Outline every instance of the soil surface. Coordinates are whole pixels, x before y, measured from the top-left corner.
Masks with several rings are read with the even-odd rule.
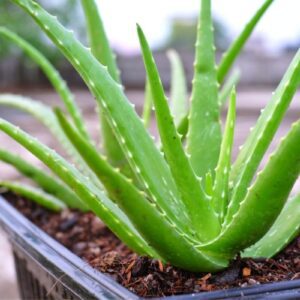
[[[110,276],[129,290],[143,297],[165,296],[216,290],[237,287],[242,287],[286,280],[300,279],[300,236],[280,254],[273,259],[262,259],[258,260],[248,259],[238,259],[232,262],[231,266],[225,271],[217,274],[203,273],[196,274],[178,269],[169,265],[164,265],[159,261],[136,255],[120,242],[100,220],[91,213],[83,213],[72,210],[64,211],[58,214],[50,212],[32,202],[11,194],[4,194],[8,201],[30,220],[96,269]]]

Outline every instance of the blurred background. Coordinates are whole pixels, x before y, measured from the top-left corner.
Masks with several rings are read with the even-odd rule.
[[[99,5],[106,29],[112,45],[116,52],[123,82],[130,100],[136,104],[137,110],[141,112],[144,96],[145,74],[135,30],[137,22],[142,26],[152,46],[165,88],[169,90],[170,76],[170,65],[165,53],[170,48],[176,49],[182,58],[188,81],[191,81],[193,69],[194,43],[196,35],[197,13],[199,6],[199,0],[155,0],[149,1],[127,0],[99,0]],[[258,26],[236,65],[241,72],[241,78],[238,88],[238,121],[235,148],[242,143],[258,116],[260,110],[268,101],[300,45],[300,22],[299,18],[300,2],[293,0],[275,0],[272,6]],[[5,26],[15,31],[42,51],[58,69],[73,90],[77,100],[85,115],[90,129],[96,138],[98,135],[97,117],[94,113],[94,103],[84,84],[72,67],[61,55],[47,38],[31,20],[17,7],[6,0],[0,0],[0,26]],[[25,95],[52,105],[60,105],[59,100],[41,71],[18,49],[0,36],[0,93],[13,93]],[[212,2],[215,28],[215,38],[218,50],[217,57],[227,48],[256,10],[265,1],[261,0],[220,0]],[[74,30],[77,37],[86,45],[85,23],[79,0],[38,0],[42,5],[53,14],[57,15],[60,21],[69,28]],[[0,232],[0,299],[18,299],[15,283],[12,261],[9,255],[9,246],[6,241],[4,233]],[[56,142],[46,131],[26,115],[11,109],[0,107],[0,116],[17,124],[51,146],[55,146]],[[287,131],[291,122],[299,117],[300,103],[298,94],[279,132],[279,136]],[[30,155],[1,133],[0,137],[2,146],[21,154],[27,158],[34,160]],[[1,178],[17,178],[17,174],[7,166],[0,164]],[[271,146],[271,150],[276,146],[276,142]]]
[[[135,0],[122,1],[118,0],[99,0],[101,5],[101,11],[111,43],[117,53],[124,83],[127,88],[143,88],[144,72],[143,66],[139,53],[139,45],[134,24],[139,23],[143,28],[155,52],[162,76],[167,87],[169,80],[169,64],[165,56],[165,51],[170,48],[178,50],[185,63],[186,71],[190,79],[192,73],[193,49],[196,34],[197,12],[199,4],[197,0],[166,0],[162,2],[157,0],[140,2]],[[276,85],[289,61],[300,44],[300,30],[298,16],[299,2],[291,0],[276,0],[257,28],[239,61],[238,65],[242,72],[241,86],[269,86]],[[1,7],[0,16],[0,26],[6,26],[17,32],[41,50],[61,72],[71,85],[84,87],[83,83],[49,40],[23,12],[9,1],[0,0]],[[31,88],[42,87],[49,87],[45,78],[34,64],[29,60],[12,44],[1,37],[0,60],[0,86],[2,90],[13,87]],[[219,52],[225,50],[256,10],[264,1],[260,0],[245,1],[230,0],[213,1],[214,20],[216,32],[215,37]],[[79,0],[57,0],[45,1],[39,1],[66,26],[75,31],[76,35],[83,43],[87,42],[85,31],[85,23]]]

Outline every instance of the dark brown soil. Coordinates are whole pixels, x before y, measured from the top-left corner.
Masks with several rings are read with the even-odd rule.
[[[77,211],[65,211],[59,214],[52,213],[33,203],[11,194],[4,195],[9,201],[13,205],[30,220],[95,268],[114,278],[118,282],[133,292],[143,297],[164,296],[215,290],[236,287],[242,287],[264,283],[300,279],[300,236],[280,254],[273,259],[264,260],[240,259],[233,262],[230,268],[220,274],[197,274],[181,270],[168,265],[164,265],[159,261],[137,256],[123,244],[91,213],[81,213]]]

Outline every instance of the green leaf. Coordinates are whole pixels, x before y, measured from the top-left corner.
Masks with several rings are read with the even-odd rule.
[[[108,73],[105,67],[100,64],[90,52],[75,39],[73,33],[68,32],[57,20],[56,18],[50,15],[36,3],[29,0],[11,0],[15,3],[21,6],[41,27],[73,65],[89,87],[93,94],[97,102],[104,110],[118,140],[121,145],[124,152],[141,185],[145,190],[153,201],[166,212],[175,223],[184,228],[189,226],[189,221],[187,215],[183,213],[184,208],[167,164],[151,138],[147,132],[141,120],[131,106],[123,91],[122,87],[115,82]]]
[[[223,253],[227,253],[232,255],[241,251],[255,243],[264,236],[274,223],[283,208],[294,185],[299,175],[300,169],[300,120],[297,123],[293,124],[292,128],[286,137],[283,138],[281,143],[277,149],[270,157],[269,161],[263,171],[259,173],[253,185],[248,189],[244,200],[240,203],[239,208],[232,218],[232,220],[229,224],[225,224],[221,233],[215,240],[206,245],[198,247],[204,251],[217,251]]]
[[[151,119],[151,113],[152,111],[153,99],[150,85],[148,79],[146,79],[145,94],[144,106],[143,111],[142,118],[145,126],[147,129],[150,125]]]
[[[146,194],[139,190],[133,185],[131,180],[127,179],[119,170],[114,168],[107,162],[105,158],[101,157],[93,145],[87,141],[86,141],[75,131],[61,112],[57,108],[56,114],[60,123],[66,134],[72,142],[74,146],[78,151],[91,169],[102,182],[108,193],[110,198],[114,200],[118,204],[122,203],[127,207],[128,203],[134,203],[136,206],[137,197],[141,199],[139,201],[149,202],[148,201],[145,196]],[[142,206],[140,209],[140,214],[146,215],[147,211]],[[157,257],[159,256],[152,250],[148,249],[149,253],[153,252],[152,256]],[[148,218],[149,222],[149,229],[151,226],[152,221]],[[152,205],[150,209],[155,209]],[[147,241],[147,235],[144,236]],[[142,223],[145,223],[145,218]],[[135,227],[139,229],[139,226]]]
[[[126,244],[132,249],[138,253],[143,254],[149,254],[147,250],[149,247],[140,236],[127,217],[105,194],[86,177],[81,174],[76,168],[67,162],[53,150],[44,145],[37,140],[15,126],[0,118],[0,129],[28,150],[46,165],[54,173],[77,194],[77,195],[89,208],[92,211]]]
[[[19,172],[32,180],[42,188],[45,192],[54,196],[64,202],[67,206],[71,208],[75,208],[83,210],[87,209],[86,205],[78,198],[76,194],[72,192],[69,188],[49,174],[45,171],[34,166],[20,157],[9,152],[4,150],[0,149],[0,160],[6,163],[11,165],[19,171]]]
[[[217,164],[220,151],[221,139],[221,134],[220,117],[218,101],[218,89],[217,76],[215,62],[215,52],[213,28],[211,12],[211,0],[201,0],[201,10],[199,18],[198,33],[196,45],[196,55],[194,67],[194,78],[192,84],[191,106],[189,118],[189,131],[187,137],[187,151],[191,156],[190,160],[195,173],[200,177],[204,178],[209,171],[213,172]]]
[[[61,113],[57,110],[58,117],[63,128],[78,150],[86,160],[88,164],[102,181],[108,191],[137,228],[147,242],[158,250],[160,256],[166,261],[171,262],[175,265],[197,270],[201,261],[201,268],[206,268],[209,264],[214,268],[220,268],[214,260],[194,250],[192,242],[188,239],[184,237],[184,232],[173,223],[169,219],[166,213],[157,208],[155,204],[148,201],[146,194],[140,191],[117,170],[112,168],[97,152],[94,147],[82,138],[70,125]],[[197,258],[198,264],[193,266],[191,257]],[[159,229],[160,238],[157,240],[157,233]]]
[[[230,105],[228,111],[226,125],[222,143],[219,161],[216,170],[215,174],[216,172],[213,194],[212,202],[215,210],[219,216],[220,222],[222,223],[226,214],[227,207],[228,203],[229,191],[229,176],[231,168],[231,160],[232,150],[234,139],[234,132],[236,116],[236,90],[232,90]]]
[[[120,83],[120,72],[117,65],[116,60],[116,56],[110,46],[109,41],[107,37],[103,23],[98,6],[95,0],[81,0],[82,7],[83,7],[86,19],[87,31],[91,47],[91,50],[93,54],[101,64],[107,66],[108,71],[115,81]]]
[[[101,156],[98,152],[96,148],[90,143],[82,138],[69,123],[60,110],[56,108],[55,112],[59,122],[66,135],[72,143],[82,158],[102,183],[107,191],[110,198],[115,201],[119,196],[119,187],[115,178],[120,171],[119,169],[113,167],[107,162],[107,158]],[[132,186],[133,184],[130,179],[123,179],[128,183],[129,181]],[[130,195],[130,194],[126,196],[130,199]],[[117,176],[122,176],[120,174]]]
[[[177,127],[177,132],[181,135],[181,139],[183,142],[186,138],[186,136],[188,132],[189,122],[188,117],[188,113],[180,122]]]
[[[171,64],[171,111],[174,118],[175,124],[178,125],[187,113],[187,85],[184,68],[179,55],[175,50],[170,50],[167,54]]]
[[[240,71],[237,69],[233,71],[233,72],[226,82],[225,83],[221,90],[219,94],[219,105],[222,109],[227,102],[228,98],[229,98],[233,88],[237,85],[240,79]]]
[[[226,82],[223,87],[221,91],[219,93],[218,100],[220,108],[221,109],[223,108],[227,101],[230,95],[232,90],[237,84],[240,78],[240,74],[239,70],[235,70],[230,77]],[[185,140],[186,136],[187,135],[189,126],[188,113],[181,119],[182,120],[178,123],[177,128],[178,133],[182,136],[182,140]]]
[[[202,240],[207,240],[213,235],[218,228],[218,224],[217,219],[199,182],[193,171],[188,158],[185,153],[182,145],[180,137],[177,132],[168,104],[157,68],[149,46],[142,30],[139,26],[137,28],[147,74],[151,88],[156,113],[156,117],[161,140],[162,142],[163,150],[177,186],[190,217],[194,228]]]
[[[89,37],[92,53],[101,64],[107,67],[109,73],[115,81],[119,83],[121,82],[120,73],[117,66],[115,54],[113,52],[110,46],[96,1],[92,0],[81,0],[81,3],[84,9],[86,19],[88,35]],[[106,118],[106,114],[99,104],[99,112],[101,133],[101,140],[104,151],[110,162],[113,166],[120,168],[121,172],[132,178],[136,178],[128,166],[128,162],[116,137],[111,126]]]
[[[43,104],[37,101],[24,97],[15,95],[7,94],[2,94],[0,97],[0,105],[13,108],[18,109],[31,115],[49,129],[54,138],[56,138],[66,152],[86,175],[90,176],[100,189],[101,185],[100,184],[87,167],[70,142],[67,138],[64,133],[60,127],[58,122],[54,114],[50,108]]]
[[[118,203],[130,218],[138,229],[153,248],[157,250],[159,254],[163,257],[164,261],[169,262],[173,265],[184,269],[196,272],[213,272],[218,271],[224,268],[228,265],[228,259],[216,257],[211,253],[208,254],[204,252],[198,251],[196,247],[197,243],[190,241],[189,237],[184,233],[180,232],[176,225],[167,221],[165,214],[160,212],[156,206],[144,200],[137,193],[136,196],[132,201],[126,201],[126,197],[120,197]]]
[[[231,178],[233,189],[230,204],[228,208],[228,213],[226,217],[226,222],[229,223],[232,217],[238,209],[247,192],[247,189],[252,180],[259,165],[278,128],[300,83],[300,50],[296,55],[278,88],[274,94],[271,100],[262,113],[254,128],[243,146],[233,166],[231,174]]]
[[[189,239],[176,225],[169,220],[167,214],[157,207],[154,203],[150,203],[145,197],[146,194],[139,191],[120,173],[112,168],[98,155],[96,151],[73,130],[65,122],[64,127],[69,135],[80,150],[87,160],[92,168],[103,181],[109,192],[113,194],[114,198],[118,204],[130,219],[146,241],[159,252],[154,257],[160,256],[165,262],[171,262],[176,266],[183,267],[192,270],[205,270],[211,268],[217,270],[222,268],[227,264],[226,260],[219,260],[203,254],[199,251],[194,251],[195,247]],[[157,238],[157,232],[159,232],[160,239]],[[197,260],[197,264],[193,263],[193,259]],[[64,122],[62,115],[60,121]]]
[[[58,72],[55,68],[43,54],[26,41],[17,35],[13,32],[5,28],[0,27],[0,34],[14,43],[19,47],[40,67],[51,83],[54,88],[62,99],[76,126],[79,131],[85,138],[90,139],[89,135],[85,126],[83,120],[81,113],[74,100],[74,98],[71,92],[67,87],[66,83]]]
[[[271,228],[265,235],[264,237],[255,244],[243,252],[243,257],[264,258],[270,258],[274,256],[278,253],[285,247],[299,234],[300,230],[300,196],[298,195],[287,202],[283,209],[281,213]]]
[[[251,19],[247,24],[244,29],[238,37],[233,43],[225,54],[224,54],[222,59],[218,68],[218,80],[221,84],[229,72],[232,66],[242,50],[252,33],[256,26],[263,16],[268,9],[275,0],[265,0],[264,4],[261,7]]]
[[[209,172],[206,174],[205,181],[205,190],[206,192],[209,197],[212,197],[213,193],[213,186],[214,184],[211,172]]]
[[[141,254],[148,254],[153,256],[153,253],[133,226],[125,214],[99,190],[73,167],[57,154],[21,130],[4,120],[0,119],[0,129],[26,148],[33,154],[41,160],[67,184],[73,188],[80,198],[84,200],[93,212],[125,243],[135,251]],[[133,189],[128,191],[124,188],[129,188],[133,185],[126,185],[126,187],[122,187],[122,197],[119,198],[119,204],[133,220],[134,223],[148,240],[153,242],[153,246],[157,246],[159,254],[162,253],[162,257],[167,261],[172,261],[177,265],[193,271],[220,270],[228,265],[228,260],[204,254],[197,250],[191,242],[187,235],[178,233],[176,225],[167,221],[164,214],[160,213],[156,205],[144,200],[139,193],[133,194]],[[131,201],[127,201],[126,195],[129,194],[137,196]],[[160,232],[161,236],[166,238],[165,240],[161,239],[157,239],[157,232]]]
[[[55,116],[50,108],[39,101],[34,100],[22,96],[10,94],[2,94],[0,97],[0,105],[20,110],[31,115],[49,129],[52,135],[60,142],[63,147],[71,157],[76,157],[74,149],[66,137],[64,133],[61,129],[57,121]]]
[[[5,181],[0,181],[0,187],[3,187],[29,200],[33,201],[46,208],[52,211],[58,212],[66,208],[65,204],[59,200],[55,197],[46,193],[39,189],[23,184],[13,182]]]

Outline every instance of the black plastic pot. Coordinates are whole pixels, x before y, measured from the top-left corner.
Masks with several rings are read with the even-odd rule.
[[[38,228],[30,222],[0,196],[0,224],[7,233],[13,249],[16,269],[20,294],[23,299],[50,299],[54,300],[69,299],[127,299],[141,299],[105,275],[101,274]],[[163,299],[182,300],[195,299],[300,299],[300,280],[255,286],[254,287],[233,289],[223,291],[209,292],[179,296],[168,297]]]

